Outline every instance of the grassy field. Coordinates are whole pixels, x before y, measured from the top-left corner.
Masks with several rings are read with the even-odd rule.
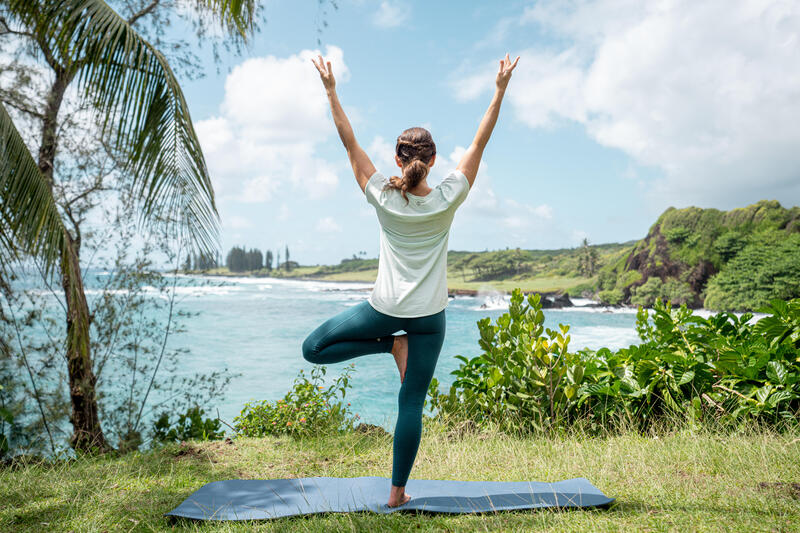
[[[472,480],[531,480],[550,481],[583,476],[616,500],[611,509],[509,512],[471,516],[353,513],[246,523],[198,523],[179,520],[180,529],[192,531],[499,531],[800,531],[800,484],[800,452],[800,434],[778,434],[762,431],[747,434],[721,436],[688,430],[652,438],[631,433],[599,438],[576,435],[560,438],[516,438],[488,432],[457,436],[438,425],[427,427],[412,477]],[[356,433],[301,440],[288,438],[236,439],[230,444],[221,441],[170,446],[157,451],[114,458],[80,459],[50,466],[32,465],[0,470],[0,531],[160,531],[172,527],[163,515],[204,483],[233,478],[280,478],[310,476],[388,476],[391,466],[391,436]]]
[[[510,293],[512,289],[518,287],[525,291],[557,292],[563,291],[594,280],[589,278],[562,276],[539,276],[528,278],[485,281],[470,281],[469,278],[464,279],[460,271],[448,271],[448,290],[466,289],[487,291],[492,290]],[[339,272],[322,275],[317,274],[319,267],[315,266],[301,266],[288,272],[274,271],[269,275],[284,278],[312,278],[317,280],[332,281],[374,282],[377,275],[377,269],[373,269],[345,272]],[[226,276],[241,276],[242,274],[231,273],[227,268],[219,268],[207,272],[208,274]]]

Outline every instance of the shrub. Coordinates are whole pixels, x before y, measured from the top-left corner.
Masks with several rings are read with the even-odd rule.
[[[433,380],[429,390],[430,406],[442,413],[464,415],[478,423],[494,423],[507,430],[516,431],[547,428],[558,424],[568,410],[567,406],[575,403],[577,388],[582,376],[582,369],[573,365],[567,351],[569,341],[568,326],[559,325],[558,331],[543,327],[544,317],[539,294],[527,295],[527,305],[519,288],[512,291],[508,312],[504,313],[496,319],[496,325],[492,325],[488,317],[478,321],[482,354],[470,359],[460,355],[455,357],[464,363],[452,373],[457,377],[448,394],[439,394],[437,380]]]
[[[661,293],[661,299],[665,301],[669,301],[676,305],[690,304],[695,301],[696,297],[694,292],[691,288],[688,283],[675,279],[668,279],[666,283],[664,283]]]
[[[677,309],[657,298],[652,313],[639,307],[636,327],[642,342],[614,352],[606,348],[569,353],[568,326],[560,325],[558,330],[544,329],[540,298],[529,296],[526,305],[519,289],[513,290],[508,312],[498,317],[494,326],[487,317],[479,321],[481,354],[473,358],[456,356],[463,363],[452,374],[457,377],[446,395],[438,391],[438,381],[432,382],[429,394],[431,407],[445,420],[460,421],[465,419],[511,431],[564,429],[577,422],[589,430],[607,430],[611,421],[630,421],[643,430],[658,422],[736,426],[758,420],[772,425],[797,424],[800,405],[800,299],[785,302],[777,299],[762,311],[770,314],[752,325],[752,314],[737,315],[725,312],[704,319],[683,305]]]
[[[664,236],[668,242],[676,244],[681,243],[687,239],[691,234],[691,229],[684,227],[678,226],[676,227],[670,228],[663,231]]]
[[[800,234],[792,234],[788,236],[781,234],[763,234],[755,241],[744,248],[716,275],[709,280],[704,305],[710,309],[753,310],[768,304],[773,299],[786,300],[800,296]]]
[[[734,230],[721,234],[715,241],[711,249],[718,254],[723,263],[729,261],[745,247],[747,243],[747,238],[739,231]]]
[[[0,432],[0,459],[8,452],[9,448],[9,441],[7,437],[4,432]],[[8,423],[9,425],[13,425],[14,419],[10,411],[1,406],[0,407],[0,419],[2,419],[0,422]],[[4,386],[0,385],[0,390],[2,390]],[[3,426],[0,424],[0,428]]]
[[[170,416],[169,412],[163,412],[153,425],[153,441],[159,443],[177,442],[191,440],[218,440],[224,437],[224,431],[220,431],[221,423],[218,418],[203,418],[204,410],[198,406],[189,408],[185,413],[180,415],[174,422],[170,423]]]
[[[619,289],[611,289],[609,290],[603,290],[598,293],[598,299],[603,303],[609,305],[618,305],[624,300],[624,296],[623,292]]]
[[[662,297],[663,283],[660,278],[656,276],[651,276],[643,285],[631,288],[631,304],[639,306],[651,307],[656,300]]]
[[[246,403],[239,416],[234,418],[234,426],[238,434],[250,437],[288,434],[302,436],[351,429],[360,416],[350,414],[349,403],[345,405],[344,400],[347,390],[350,386],[350,377],[355,365],[351,364],[326,388],[323,383],[327,367],[315,366],[311,371],[311,380],[307,378],[302,369],[295,380],[292,388],[283,398],[273,402],[266,400]]]

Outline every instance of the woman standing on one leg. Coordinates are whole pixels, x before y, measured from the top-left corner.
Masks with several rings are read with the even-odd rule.
[[[401,385],[398,401],[399,412],[394,435],[392,485],[388,505],[392,507],[406,503],[411,498],[404,490],[419,446],[423,403],[438,359],[445,333],[445,311],[448,301],[446,278],[448,233],[456,210],[465,199],[475,179],[482,154],[496,122],[504,93],[519,57],[512,63],[508,55],[500,61],[494,97],[480,124],[477,134],[456,168],[439,184],[431,188],[425,180],[436,159],[436,148],[429,132],[422,128],[411,128],[403,132],[397,140],[395,160],[403,175],[387,179],[378,172],[356,140],[350,124],[339,102],[330,62],[325,62],[321,56],[314,62],[327,92],[335,125],[345,147],[357,181],[369,203],[375,207],[381,228],[378,276],[369,299],[327,320],[310,334],[303,343],[303,355],[308,361],[318,364],[336,363],[366,354],[392,353],[400,373]],[[399,330],[405,331],[404,335],[392,335]]]

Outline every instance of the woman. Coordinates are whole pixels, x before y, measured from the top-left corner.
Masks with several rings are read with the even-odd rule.
[[[480,124],[476,136],[456,168],[436,187],[431,188],[425,180],[436,159],[436,148],[429,132],[422,128],[411,128],[403,132],[397,140],[395,161],[402,174],[388,180],[378,172],[356,140],[351,126],[338,100],[331,65],[320,56],[314,62],[327,93],[337,131],[345,147],[357,181],[369,203],[375,207],[381,227],[378,275],[369,299],[327,320],[309,335],[303,343],[303,357],[314,364],[336,363],[366,354],[389,353],[393,355],[400,374],[399,412],[394,435],[392,481],[388,505],[394,507],[407,503],[411,497],[404,490],[419,446],[423,403],[434,371],[445,334],[445,309],[447,305],[446,265],[449,230],[456,209],[465,199],[475,179],[483,152],[495,125],[506,88],[519,57],[512,63],[508,55],[500,61],[494,97]],[[392,335],[402,329],[404,335]]]

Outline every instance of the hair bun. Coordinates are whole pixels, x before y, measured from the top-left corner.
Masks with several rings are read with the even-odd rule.
[[[386,187],[400,190],[404,198],[408,201],[405,191],[415,187],[429,174],[428,162],[436,155],[436,146],[429,131],[419,127],[406,129],[398,138],[396,146],[396,156],[400,159],[402,166],[402,178],[392,177]]]

